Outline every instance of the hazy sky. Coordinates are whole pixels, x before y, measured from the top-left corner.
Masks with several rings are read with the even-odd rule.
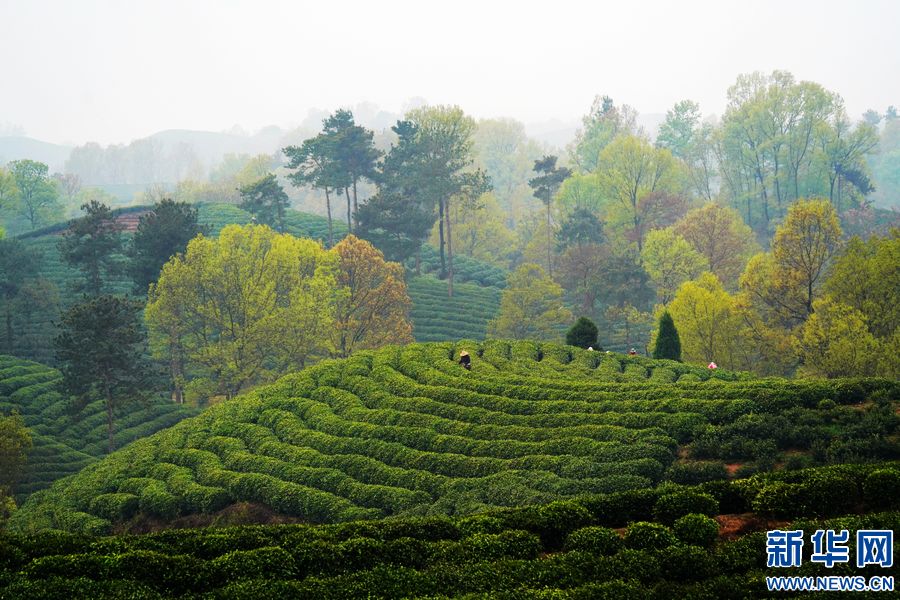
[[[221,131],[237,124],[251,131],[267,124],[286,126],[301,122],[310,108],[331,109],[369,101],[398,112],[410,97],[423,97],[431,103],[456,103],[477,117],[510,116],[527,122],[576,119],[586,112],[595,94],[606,94],[645,113],[663,113],[681,98],[695,99],[706,113],[722,113],[727,88],[739,73],[787,69],[799,79],[814,80],[841,94],[854,118],[867,108],[900,105],[900,0],[664,1],[507,2],[454,0],[378,1],[96,0],[66,1],[0,0],[0,57],[0,122],[22,126],[29,136],[55,142],[126,142],[170,127]]]

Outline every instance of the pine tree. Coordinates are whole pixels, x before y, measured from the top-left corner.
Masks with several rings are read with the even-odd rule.
[[[589,319],[585,317],[580,317],[566,333],[566,344],[583,348],[592,348],[597,349],[598,329],[596,325]]]
[[[679,335],[672,318],[668,311],[664,311],[659,320],[658,334],[656,338],[656,342],[652,357],[655,359],[667,359],[681,361],[681,345]]]

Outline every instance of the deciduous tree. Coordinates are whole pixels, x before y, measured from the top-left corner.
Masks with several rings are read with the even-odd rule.
[[[652,230],[648,235],[641,255],[643,265],[656,287],[658,298],[664,305],[670,302],[680,285],[687,280],[696,278],[704,271],[709,270],[709,263],[688,242],[671,228]]]
[[[738,213],[733,209],[713,203],[708,203],[702,207],[691,210],[674,225],[674,230],[691,244],[691,246],[705,258],[711,270],[727,288],[736,287],[737,281],[747,261],[758,248],[751,229],[745,224]]]
[[[16,239],[0,239],[0,293],[2,297],[6,331],[5,340],[6,353],[14,354],[16,334],[14,324],[14,317],[19,311],[20,306],[18,301],[23,288],[38,277],[43,257],[35,251]]]
[[[173,362],[170,367],[176,397],[187,373],[208,379],[218,393],[231,397],[248,385],[269,381],[291,370],[302,368],[310,359],[330,354],[337,290],[335,281],[337,256],[328,254],[317,242],[277,233],[262,225],[230,226],[224,228],[216,239],[199,236],[190,242],[183,256],[176,256],[164,265],[157,284],[151,285],[145,317],[149,328],[154,355],[159,358],[184,357],[184,364]]]
[[[386,262],[382,253],[368,242],[357,238],[351,234],[338,243],[331,251],[337,258],[336,282],[344,292],[337,300],[332,338],[337,356],[346,357],[356,350],[376,348],[388,344],[403,344],[412,342],[412,328],[409,318],[411,302],[407,293],[403,268],[399,263]]]
[[[31,160],[17,160],[9,163],[8,168],[15,180],[17,190],[18,208],[20,214],[26,218],[32,230],[36,229],[40,223],[52,221],[60,213],[61,207],[59,203],[56,188],[48,175],[48,168],[46,164]]]
[[[809,375],[825,377],[839,377],[869,375],[875,375],[879,365],[879,344],[868,330],[865,318],[858,310],[827,296],[813,302],[814,311],[803,325],[794,343],[795,348],[800,359],[802,371]]]
[[[560,329],[572,319],[571,312],[562,305],[563,289],[551,279],[538,264],[528,263],[522,265],[509,276],[507,285],[502,294],[499,314],[488,326],[489,336],[503,338],[549,340],[558,339]]]

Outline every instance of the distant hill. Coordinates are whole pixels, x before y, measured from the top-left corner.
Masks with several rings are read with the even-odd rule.
[[[15,160],[26,159],[35,160],[47,164],[52,172],[62,171],[73,147],[49,143],[28,137],[14,136],[7,137],[0,137],[0,166]]]
[[[262,153],[273,154],[280,150],[280,142],[286,131],[273,126],[265,128],[253,135],[247,136],[221,132],[176,129],[166,130],[148,136],[148,138],[160,143],[164,153],[170,153],[180,145],[189,146],[200,161],[209,167],[219,163],[226,154],[249,154],[254,155]]]

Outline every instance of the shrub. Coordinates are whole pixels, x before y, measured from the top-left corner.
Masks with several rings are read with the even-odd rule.
[[[871,472],[865,479],[863,483],[863,493],[865,501],[872,507],[881,508],[895,508],[900,506],[900,471],[892,468],[886,469],[878,469]]]
[[[619,551],[623,546],[622,538],[613,530],[605,527],[591,526],[574,531],[566,538],[565,549],[571,551],[581,551],[604,556],[612,555]]]
[[[685,544],[707,548],[717,540],[719,529],[718,523],[714,519],[702,514],[691,513],[677,519],[674,524],[674,531],[679,540]]]
[[[652,355],[653,359],[665,359],[677,361],[681,361],[681,345],[679,336],[673,320],[668,311],[664,311],[660,317],[655,345]]]
[[[690,546],[672,546],[664,549],[659,553],[659,558],[665,578],[676,581],[690,581],[706,579],[712,576],[717,568],[709,554],[702,547]]]
[[[690,490],[684,490],[661,495],[653,507],[653,513],[655,520],[668,525],[674,524],[675,520],[687,514],[696,513],[710,516],[718,514],[718,502],[710,495]]]
[[[292,577],[296,570],[293,558],[290,553],[279,547],[265,547],[252,550],[236,550],[212,560],[212,569],[225,581],[260,578],[275,579],[284,579]]]
[[[598,343],[598,328],[591,320],[585,317],[580,317],[570,328],[567,332],[565,340],[567,345],[575,346],[584,349],[591,347],[596,350],[600,350]]]
[[[624,544],[629,548],[637,550],[660,550],[669,546],[676,544],[677,540],[671,529],[658,523],[644,522],[637,522],[629,525],[624,536]]]
[[[689,462],[677,463],[670,466],[665,475],[665,479],[684,485],[696,485],[711,481],[720,480],[724,480],[728,478],[728,474],[723,462],[719,461],[693,461]]]

